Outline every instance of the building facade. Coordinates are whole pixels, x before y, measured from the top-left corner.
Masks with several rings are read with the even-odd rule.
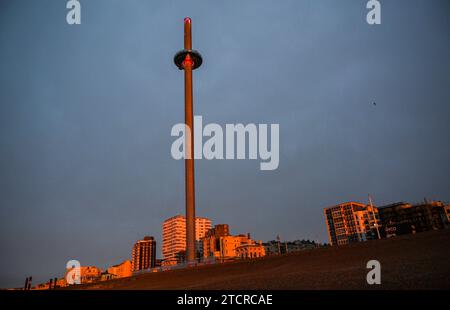
[[[225,258],[223,259],[230,258],[234,258],[238,256],[236,249],[241,246],[251,243],[253,243],[252,242],[251,238],[250,240],[247,235],[240,235],[234,236],[228,235],[230,236],[223,236],[219,238],[219,248],[217,252],[216,257]]]
[[[186,248],[186,218],[182,215],[177,215],[164,221],[162,227],[162,243],[163,265],[174,265],[184,260]],[[195,222],[196,244],[197,257],[200,257],[203,251],[203,245],[200,241],[205,235],[208,230],[211,229],[211,220],[203,217],[197,217]]]
[[[81,284],[91,283],[95,282],[100,281],[101,277],[102,271],[101,269],[94,266],[81,266],[80,269],[80,280]],[[66,273],[64,277],[64,283],[66,282],[65,280],[67,277],[68,273],[72,271],[73,268],[66,269]]]
[[[156,240],[152,236],[147,236],[142,240],[138,240],[134,245],[132,250],[132,254],[131,269],[133,272],[145,269],[154,268],[156,261]]]
[[[348,202],[324,209],[324,211],[329,238],[331,245],[343,245],[351,243],[380,238],[380,222],[377,208],[367,205],[355,202]]]
[[[265,255],[275,255],[291,253],[299,252],[305,250],[313,249],[314,248],[320,247],[324,246],[314,241],[306,240],[283,241],[277,240],[272,240],[262,244],[265,248]]]
[[[111,275],[108,271],[101,273],[100,281],[107,281],[112,280],[118,278],[116,275],[112,274]]]
[[[112,266],[107,269],[107,273],[111,275],[113,275],[114,278],[118,278],[129,277],[132,275],[132,264],[130,260],[126,260],[120,264]]]
[[[425,202],[413,205],[405,202],[400,202],[384,206],[378,208],[381,221],[384,229],[383,230],[385,237],[390,237],[398,235],[416,233],[426,231],[443,229],[449,227],[448,206],[439,201],[431,201],[433,202],[423,201]]]
[[[234,236],[230,234],[228,224],[221,224],[214,227],[214,228],[208,231],[203,239],[203,249],[204,247],[203,258],[205,259],[214,258],[212,259],[226,260],[240,258],[253,258],[265,256],[265,249],[260,240],[258,243],[251,239],[249,234],[245,235],[243,234]]]
[[[230,236],[228,224],[218,224],[213,228],[207,231],[201,241],[203,249],[202,254],[203,258],[214,257],[220,257],[220,237]]]
[[[266,255],[265,248],[262,244],[261,240],[258,243],[252,242],[238,246],[235,251],[237,257],[238,257],[242,259],[248,259],[264,257]]]

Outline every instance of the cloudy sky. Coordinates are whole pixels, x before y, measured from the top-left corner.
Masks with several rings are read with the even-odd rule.
[[[369,192],[377,205],[400,201],[417,202],[425,198],[450,201],[450,120],[450,5],[449,1],[382,1],[382,25],[371,26],[366,23],[366,1],[285,0],[281,1],[178,1],[110,0],[82,1],[81,25],[67,25],[66,20],[66,1],[37,1],[1,0],[0,9],[0,287],[22,286],[26,276],[32,275],[36,282],[63,275],[66,262],[70,259],[104,268],[130,258],[132,243],[145,235],[155,235],[160,250],[162,220],[184,211],[184,162],[172,160],[170,149],[174,138],[170,136],[171,126],[184,120],[183,74],[173,64],[173,54],[183,47],[183,17],[190,16],[193,21],[193,46],[203,54],[204,64],[194,75],[195,115],[202,115],[204,123],[277,123],[280,127],[280,164],[276,171],[260,171],[259,160],[196,161],[197,215],[209,217],[215,223],[229,223],[232,233],[250,233],[255,239],[272,240],[279,234],[282,239],[310,239],[328,241],[322,208],[350,200],[366,202]]]

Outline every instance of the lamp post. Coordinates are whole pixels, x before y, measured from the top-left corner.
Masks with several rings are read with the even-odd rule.
[[[180,70],[184,70],[185,82],[185,150],[185,179],[186,223],[186,259],[188,263],[195,260],[195,199],[194,157],[194,137],[193,112],[192,71],[198,68],[202,63],[202,58],[199,52],[192,50],[191,25],[192,21],[188,16],[184,20],[184,49],[178,52],[174,57],[174,61],[176,65]]]
[[[378,239],[381,239],[380,233],[378,225],[378,222],[374,211],[374,207],[372,203],[372,198],[370,194],[368,196],[371,209],[372,214],[374,221],[374,225],[376,229],[377,233]]]

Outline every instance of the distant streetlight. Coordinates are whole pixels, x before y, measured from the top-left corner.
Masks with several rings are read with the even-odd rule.
[[[375,215],[374,208],[372,202],[372,198],[370,194],[368,196],[370,205],[371,207],[372,214],[374,221],[374,225],[376,229],[377,233],[378,239],[382,239],[381,238],[378,226],[379,226],[377,222],[377,219]]]

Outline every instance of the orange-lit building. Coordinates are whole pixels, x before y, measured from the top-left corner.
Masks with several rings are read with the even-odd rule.
[[[61,279],[56,278],[54,278],[49,281],[44,283],[40,283],[34,286],[31,286],[30,290],[46,290],[64,287],[68,286],[66,281],[65,278],[59,278]],[[23,290],[23,288],[20,288],[20,290]],[[55,280],[56,279],[56,283],[54,282]],[[13,289],[11,290],[15,290],[17,289]]]
[[[186,218],[182,215],[177,215],[164,221],[162,227],[162,243],[163,265],[173,265],[182,260],[184,254],[186,250]],[[203,217],[197,217],[195,223],[195,229],[197,244],[197,256],[201,254],[203,250],[199,241],[211,227],[211,220]]]
[[[203,258],[212,257],[221,257],[220,251],[221,247],[220,242],[220,237],[230,236],[228,224],[218,224],[213,228],[209,229],[205,234],[200,243],[203,245],[203,252],[202,254]]]
[[[217,257],[224,258],[233,258],[238,256],[236,252],[236,249],[242,245],[247,244],[252,242],[253,241],[247,237],[249,236],[245,235],[240,235],[234,236],[228,235],[230,236],[225,236],[219,237],[219,251],[215,253],[216,258]]]
[[[81,266],[80,269],[80,278],[81,284],[90,283],[100,281],[101,276],[102,272],[101,269],[98,268],[94,266]],[[69,271],[73,270],[70,268],[65,271],[67,272],[66,273],[64,279],[60,280],[57,281],[57,285],[61,286],[62,287],[67,285],[65,280]]]
[[[221,224],[214,227],[214,228],[208,231],[202,241],[204,250],[203,257],[206,259],[212,257],[223,260],[239,258],[253,258],[265,256],[265,249],[261,242],[257,243],[251,239],[249,234],[232,236],[229,232],[229,228],[227,224]]]
[[[57,281],[56,286],[59,287],[66,287],[67,285],[67,283],[65,277],[63,278],[57,279]]]
[[[251,239],[249,235],[239,235],[235,236],[226,236],[220,238],[220,246],[221,244],[220,253],[220,257],[225,259],[230,258],[240,258],[244,259],[251,258],[257,258],[265,256],[265,249],[263,245],[262,246],[262,241],[258,241],[258,243]]]
[[[265,248],[262,244],[261,240],[257,243],[253,242],[245,244],[243,244],[237,247],[235,251],[236,252],[236,256],[242,259],[254,258],[258,258],[263,257],[266,255]]]
[[[102,272],[101,269],[98,268],[94,266],[82,266],[80,272],[81,270],[81,283],[90,283],[98,281],[100,277]]]
[[[114,278],[118,278],[129,277],[132,275],[132,264],[130,260],[126,260],[120,264],[112,266],[107,269],[107,273],[115,276],[114,277]]]
[[[116,275],[112,274],[111,274],[106,271],[101,274],[100,281],[108,281],[114,279],[118,278],[117,277]]]
[[[324,209],[324,211],[329,238],[331,245],[341,245],[373,239],[379,238],[380,220],[379,222],[378,209],[375,207],[355,202],[348,202]]]
[[[131,270],[136,271],[145,269],[154,268],[156,261],[156,240],[152,236],[147,236],[142,240],[138,240],[134,245],[132,251],[132,255]],[[125,266],[119,268],[125,272]]]

